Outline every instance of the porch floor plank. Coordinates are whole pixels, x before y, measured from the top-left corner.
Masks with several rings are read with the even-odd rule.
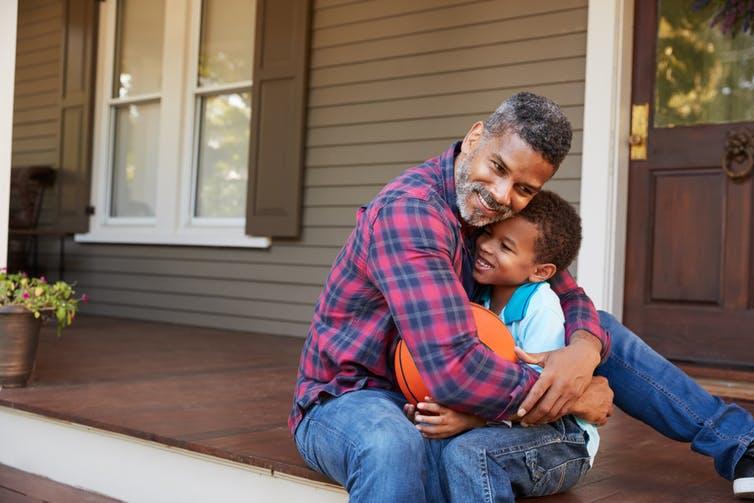
[[[0,465],[0,502],[7,503],[35,503],[39,502],[62,503],[113,503],[118,501],[110,498],[60,483],[4,465]]]
[[[302,339],[104,317],[80,316],[58,341],[52,328],[43,328],[34,380],[27,389],[0,389],[0,405],[73,422],[313,480],[327,482],[326,478],[309,469],[298,455],[286,426]],[[566,494],[530,501],[560,503],[610,501],[734,501],[730,483],[717,476],[709,459],[690,451],[689,446],[669,440],[619,411],[601,431],[602,442],[595,466],[578,486]],[[23,493],[13,486],[4,485],[0,478],[0,486]]]

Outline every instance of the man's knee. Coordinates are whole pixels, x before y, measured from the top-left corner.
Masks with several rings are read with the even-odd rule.
[[[606,330],[614,329],[616,325],[621,326],[620,322],[611,314],[605,311],[599,310],[598,313],[601,327]]]
[[[367,431],[359,443],[357,454],[360,466],[369,466],[383,470],[412,471],[406,470],[406,466],[413,465],[413,466],[422,465],[424,460],[424,439],[411,423],[407,422],[405,427],[392,424],[386,424]]]

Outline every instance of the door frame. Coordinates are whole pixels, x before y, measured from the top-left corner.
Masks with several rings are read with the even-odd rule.
[[[610,312],[620,320],[623,312],[627,215],[629,154],[628,141],[630,128],[631,86],[633,62],[634,0],[590,0],[588,7],[582,166],[580,190],[580,211],[583,229],[583,241],[577,264],[578,281],[593,301],[596,307]]]

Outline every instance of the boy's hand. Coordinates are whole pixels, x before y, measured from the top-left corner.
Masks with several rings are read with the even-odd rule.
[[[592,380],[593,373],[600,361],[601,342],[587,332],[578,331],[573,334],[569,345],[561,349],[548,352],[529,354],[516,347],[516,355],[525,363],[540,365],[544,369],[539,378],[521,405],[517,414],[524,425],[542,424],[552,422],[566,414],[573,405],[576,400],[580,398]]]
[[[417,411],[414,416],[414,420],[417,428],[425,438],[434,439],[441,439],[450,437],[476,427],[480,427],[486,424],[485,420],[476,416],[456,412],[433,401],[431,397],[425,397],[425,401],[417,404]]]
[[[414,405],[410,403],[406,403],[403,407],[403,411],[405,416],[413,423],[415,423],[415,416],[417,411],[415,406]]]

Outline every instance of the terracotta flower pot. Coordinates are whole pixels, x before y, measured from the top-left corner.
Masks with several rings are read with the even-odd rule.
[[[28,311],[24,306],[0,306],[0,387],[24,387],[28,382],[33,370],[38,345],[39,335],[42,320],[35,318],[32,312]]]

